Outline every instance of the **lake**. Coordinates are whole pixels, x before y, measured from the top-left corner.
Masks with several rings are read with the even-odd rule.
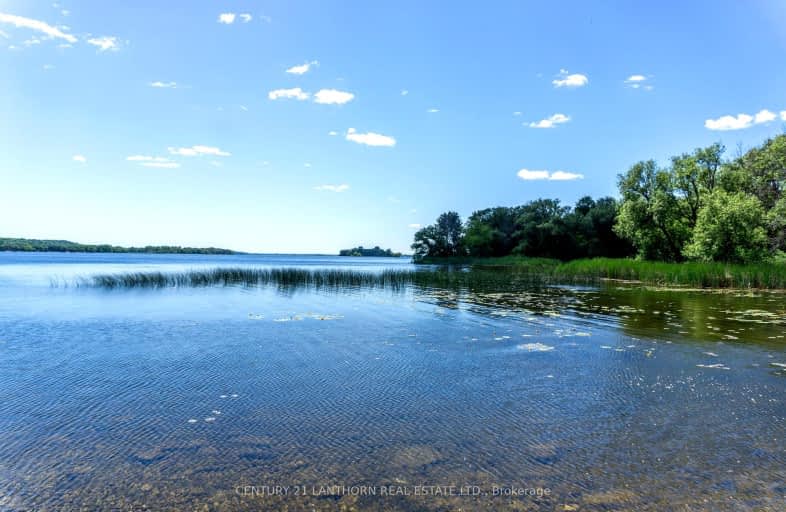
[[[344,258],[328,256],[252,255],[222,256],[186,255],[0,253],[0,510],[684,510],[786,510],[786,295],[774,292],[710,292],[653,290],[607,283],[590,286],[513,283],[493,289],[460,289],[411,285],[395,290],[359,287],[217,286],[109,290],[75,285],[80,278],[109,273],[189,270],[221,267],[339,269],[373,272],[414,267],[406,258]]]

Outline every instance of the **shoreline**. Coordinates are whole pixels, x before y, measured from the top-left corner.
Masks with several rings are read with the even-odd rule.
[[[490,267],[506,267],[518,272],[539,273],[551,278],[568,280],[587,279],[634,284],[662,288],[709,290],[767,290],[786,291],[786,263],[767,263],[745,264],[690,262],[677,263],[607,258],[579,259],[566,262],[544,258],[530,258],[518,256],[506,256],[493,258],[454,257],[444,258],[427,257],[415,262],[419,265]]]

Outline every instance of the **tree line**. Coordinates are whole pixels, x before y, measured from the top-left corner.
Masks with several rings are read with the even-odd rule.
[[[198,248],[175,246],[121,247],[107,244],[83,244],[62,240],[46,240],[15,238],[0,238],[0,251],[49,252],[78,252],[101,253],[144,253],[167,254],[219,254],[223,255],[240,253],[231,250],[211,247],[205,248]]]
[[[436,222],[417,231],[412,246],[416,260],[428,257],[497,257],[511,255],[569,260],[578,258],[635,256],[641,259],[678,262],[687,260],[747,263],[769,260],[784,260],[786,254],[786,135],[779,135],[746,152],[741,152],[734,158],[724,158],[725,148],[720,143],[672,157],[667,166],[660,166],[653,160],[638,162],[617,178],[620,199],[583,197],[573,206],[563,206],[557,199],[538,199],[519,206],[489,208],[476,211],[463,223],[457,212],[442,213]]]
[[[362,245],[351,249],[341,249],[338,256],[353,256],[360,257],[358,256],[375,257],[400,257],[402,253],[394,252],[389,248],[387,249],[382,249],[378,246],[371,248],[364,248]]]

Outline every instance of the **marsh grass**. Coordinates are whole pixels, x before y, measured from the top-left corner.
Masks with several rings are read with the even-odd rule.
[[[269,286],[291,289],[350,289],[373,288],[400,290],[408,286],[494,291],[510,290],[539,284],[599,282],[606,279],[640,282],[644,284],[667,287],[786,289],[786,265],[774,263],[747,265],[734,265],[719,263],[669,263],[640,261],[628,259],[586,259],[562,263],[556,260],[508,257],[499,259],[475,260],[461,264],[450,260],[447,265],[435,265],[413,269],[393,269],[375,272],[340,269],[254,268],[221,268],[175,272],[140,272],[98,275],[78,279],[77,286],[111,289],[122,288],[157,288],[223,286],[242,286],[246,287]]]
[[[78,279],[76,285],[80,287],[94,287],[108,289],[229,286],[255,287],[268,286],[289,289],[351,289],[372,288],[402,290],[408,286],[461,289],[482,289],[509,288],[542,280],[538,277],[525,272],[495,269],[479,269],[471,271],[465,268],[386,270],[379,272],[333,269],[260,268],[216,268],[204,270],[194,270],[179,272],[141,272],[95,275]]]
[[[611,279],[637,281],[658,286],[664,286],[706,288],[739,288],[786,289],[786,263],[765,263],[741,265],[718,263],[691,262],[675,263],[640,261],[629,259],[619,259],[599,258],[578,260],[559,264],[552,269],[552,276],[569,280],[575,280],[580,278],[593,280],[602,279]]]

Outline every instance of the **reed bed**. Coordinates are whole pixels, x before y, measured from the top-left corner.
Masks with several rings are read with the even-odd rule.
[[[578,278],[630,280],[658,286],[709,288],[731,288],[786,289],[786,263],[764,263],[739,265],[716,262],[708,263],[700,262],[669,263],[621,259],[599,258],[578,260],[560,264],[553,269],[552,275],[569,280]]]
[[[393,269],[376,272],[341,269],[261,268],[221,268],[175,272],[138,272],[97,275],[79,279],[76,286],[96,287],[105,289],[228,286],[275,286],[280,288],[345,289],[376,288],[399,290],[409,286],[495,291],[512,290],[518,287],[554,283],[598,282],[605,279],[632,281],[657,286],[703,288],[737,288],[786,289],[786,265],[773,263],[746,265],[734,265],[719,263],[669,263],[640,261],[628,259],[586,259],[562,263],[552,260],[518,258],[504,261],[476,261],[470,266],[451,265],[412,269]]]
[[[400,290],[410,285],[422,287],[484,289],[515,286],[524,282],[528,284],[541,279],[526,272],[494,269],[472,270],[455,268],[429,269],[387,270],[377,272],[331,269],[263,268],[217,268],[202,270],[192,270],[180,272],[138,272],[97,275],[81,278],[75,284],[81,287],[94,287],[107,289],[230,286],[254,287],[263,286],[273,286],[281,288],[344,289],[374,288]]]

